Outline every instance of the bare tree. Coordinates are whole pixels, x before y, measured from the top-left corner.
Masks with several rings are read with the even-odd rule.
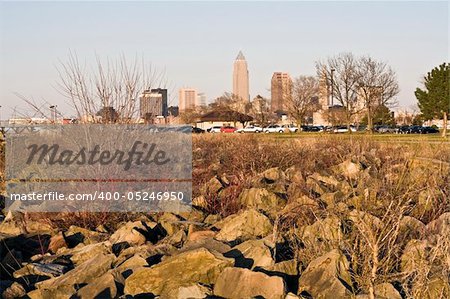
[[[193,107],[195,108],[191,108],[183,110],[179,115],[180,121],[185,124],[195,124],[202,114],[204,113],[204,111],[206,110],[201,107]]]
[[[319,82],[316,77],[310,76],[300,76],[294,79],[291,95],[286,98],[286,108],[288,113],[291,118],[295,119],[297,125],[301,126],[306,116],[311,114],[318,109],[318,104],[316,100],[319,92]]]
[[[365,57],[361,57],[358,61],[358,73],[357,77],[359,78],[359,97],[364,103],[367,115],[368,125],[367,129],[371,132],[373,131],[373,119],[376,112],[382,107],[392,107],[397,104],[396,97],[399,92],[399,88],[395,72],[384,62],[377,61],[367,56]]]
[[[236,111],[242,113],[248,113],[250,109],[250,102],[247,102],[240,97],[232,93],[225,92],[222,96],[221,96],[215,99],[215,101],[209,105],[211,109],[220,110],[231,110]]]
[[[105,108],[111,107],[118,113],[120,121],[127,122],[131,121],[137,114],[138,110],[138,99],[140,94],[145,90],[150,88],[155,85],[159,87],[167,85],[163,73],[158,73],[148,64],[142,59],[136,58],[130,62],[123,56],[116,60],[107,59],[103,60],[96,56],[96,66],[93,68],[89,68],[81,62],[75,53],[70,52],[68,60],[65,62],[61,61],[57,69],[59,73],[58,91],[68,99],[76,111],[78,118],[95,122],[101,122],[102,120],[96,117],[97,112]]]
[[[318,75],[321,76],[325,75],[328,86],[331,86],[331,95],[339,104],[345,108],[346,123],[349,129],[355,115],[361,112],[364,108],[360,101],[358,99],[358,90],[359,82],[358,61],[352,53],[341,53],[336,56],[328,58],[327,62],[317,62],[316,67]]]
[[[259,95],[258,94],[251,102],[249,113],[254,119],[255,123],[256,122],[260,125],[266,125],[271,119],[270,104],[269,100]]]

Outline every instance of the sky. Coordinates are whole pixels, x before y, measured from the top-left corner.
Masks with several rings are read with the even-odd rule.
[[[234,60],[240,49],[244,53],[249,67],[251,99],[258,94],[270,98],[270,80],[274,71],[288,72],[292,77],[316,74],[315,63],[342,52],[351,52],[357,55],[369,55],[388,64],[396,71],[401,91],[398,97],[399,107],[411,108],[416,102],[413,90],[421,84],[423,75],[437,65],[449,60],[449,2],[368,2],[364,1],[342,2],[157,2],[0,2],[0,117],[4,119],[12,116],[15,110],[25,114],[28,107],[15,93],[19,93],[39,103],[46,102],[57,105],[59,110],[68,117],[75,114],[57,89],[58,75],[56,68],[60,61],[67,61],[70,50],[89,64],[98,56],[104,58],[116,59],[123,55],[130,58],[143,56],[157,72],[164,73],[171,93],[169,105],[177,105],[178,88],[191,87],[206,93],[209,101],[232,90],[232,69]]]

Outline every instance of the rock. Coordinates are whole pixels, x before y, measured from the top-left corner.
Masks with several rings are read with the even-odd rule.
[[[64,254],[68,253],[73,255],[70,258],[72,262],[76,265],[83,263],[88,260],[95,256],[100,255],[105,255],[111,253],[109,246],[110,245],[105,242],[101,243],[92,244],[84,246],[80,245],[72,250],[73,251],[65,252]]]
[[[254,271],[262,272],[270,276],[277,276],[281,277],[284,281],[286,286],[287,291],[296,292],[298,288],[299,271],[298,267],[298,263],[296,259],[287,260],[273,264],[275,265],[264,267],[255,267]]]
[[[115,298],[117,294],[117,289],[114,277],[110,272],[107,272],[94,281],[83,287],[76,293],[77,297],[81,299],[102,298]]]
[[[241,268],[226,268],[219,276],[214,286],[214,295],[226,298],[247,298],[260,297],[268,299],[279,299],[284,298],[284,294],[285,292],[283,280],[279,277],[272,277],[260,272],[254,272],[250,270]]]
[[[82,242],[86,245],[97,243],[104,241],[107,239],[107,234],[101,233],[96,231],[92,231],[84,228],[73,225],[69,227],[69,229],[65,233],[66,239],[70,239],[72,237],[77,235],[81,235],[82,237]]]
[[[48,248],[50,252],[55,253],[61,248],[68,247],[68,246],[65,240],[64,236],[61,232],[56,235],[51,237],[50,240],[50,242]]]
[[[152,229],[156,227],[156,223],[152,222],[138,221],[133,222],[129,222],[119,228],[109,239],[112,244],[123,242],[127,242],[133,246],[138,246],[144,244],[147,240],[146,234],[151,234],[151,238],[159,239],[158,232],[154,232]]]
[[[346,160],[335,167],[333,168],[335,173],[339,175],[339,174],[344,176],[345,178],[350,179],[357,179],[359,175],[362,170],[362,167],[360,163],[355,163],[350,160]]]
[[[288,293],[284,299],[300,299],[300,297],[292,293]]]
[[[318,220],[311,225],[303,227],[302,230],[301,237],[306,246],[319,242],[325,241],[334,242],[341,240],[343,238],[343,234],[341,230],[341,221],[336,217],[330,217]]]
[[[431,277],[428,281],[426,285],[413,285],[412,289],[412,293],[416,296],[415,298],[427,299],[444,298],[450,298],[450,284],[449,279],[441,276],[434,276],[436,277]]]
[[[425,226],[421,221],[416,219],[416,218],[408,216],[404,216],[401,220],[399,230],[399,238],[403,242],[407,242],[412,239],[418,239],[422,238],[425,234],[426,227]]]
[[[231,215],[214,225],[214,227],[220,228],[220,232],[216,235],[216,239],[220,241],[232,242],[238,240],[243,241],[259,237],[264,237],[272,233],[273,227],[269,219],[264,215],[254,209],[242,210],[237,214]]]
[[[186,238],[186,234],[183,230],[179,230],[178,232],[168,237],[165,241],[166,242],[171,245],[177,247],[181,247],[184,242],[185,242]]]
[[[407,244],[403,251],[403,253],[401,257],[400,268],[402,272],[411,272],[417,269],[423,269],[423,267],[429,264],[428,259],[428,255],[430,251],[430,246],[427,240],[410,240]]]
[[[112,247],[112,252],[113,252],[115,256],[119,256],[120,253],[125,249],[129,248],[130,246],[130,244],[129,243],[125,241],[126,242],[121,242],[113,244]]]
[[[67,299],[72,298],[72,297],[76,292],[74,286],[69,285],[67,286],[60,286],[56,288],[46,289],[37,289],[27,293],[27,296],[32,299],[46,299],[50,298],[61,299]]]
[[[31,263],[27,264],[22,268],[18,270],[13,273],[14,278],[19,278],[24,276],[33,275],[46,276],[51,277],[55,277],[59,276],[63,274],[69,269],[67,266],[56,264],[46,264]]]
[[[189,251],[195,249],[201,248],[205,248],[211,251],[216,251],[222,254],[231,250],[230,246],[222,242],[216,240],[212,238],[206,238],[202,239],[193,241],[187,241],[184,245],[184,247],[179,251],[182,252]]]
[[[202,248],[188,251],[165,259],[155,266],[148,268],[142,268],[138,269],[126,279],[124,291],[126,295],[149,294],[164,296],[180,286],[197,283],[210,284],[214,284],[218,276],[225,268],[233,265],[232,259],[224,258],[221,254]]]
[[[348,218],[348,220],[352,221],[355,225],[360,225],[364,227],[369,227],[376,230],[376,229],[380,229],[383,225],[383,224],[380,219],[366,212],[362,211],[353,210],[349,213]]]
[[[389,283],[383,283],[379,284],[374,287],[375,299],[400,299],[402,298],[398,291]],[[355,299],[368,299],[371,297],[367,294],[358,294]]]
[[[169,294],[171,298],[184,299],[191,299],[208,298],[211,294],[212,296],[212,291],[208,288],[202,285],[198,284],[191,284],[193,285],[186,286],[182,286],[175,290]]]
[[[217,214],[212,214],[208,215],[204,220],[204,223],[208,225],[212,225],[221,220],[221,216]]]
[[[286,204],[286,200],[278,196],[274,193],[267,190],[263,188],[252,188],[250,189],[244,189],[240,195],[239,198],[240,203],[245,207],[254,208],[262,210],[268,212],[276,212],[281,206]]]
[[[305,292],[314,298],[351,298],[352,294],[351,289],[352,282],[349,270],[350,264],[344,255],[340,251],[335,249],[322,256],[311,261],[305,270],[301,275],[299,281],[299,287],[298,294],[301,295]]]
[[[375,297],[381,299],[400,299],[402,298],[398,291],[389,283],[383,283],[379,284],[374,287],[375,293]]]
[[[335,177],[322,175],[318,173],[314,173],[314,174],[309,176],[306,181],[306,184],[309,189],[315,193],[319,195],[321,195],[327,193],[331,193],[337,191],[339,183]]]
[[[145,244],[143,245],[134,247],[130,247],[122,251],[117,258],[114,265],[118,265],[122,263],[128,259],[134,256],[138,256],[147,259],[153,256],[160,255],[158,256],[172,255],[177,249],[169,244],[159,244],[157,245]]]
[[[202,209],[206,209],[208,206],[208,204],[204,196],[202,195],[197,197],[192,200],[192,206],[197,207]]]
[[[300,168],[296,166],[293,166],[285,170],[285,172],[286,176],[289,181],[296,184],[303,184],[305,181]]]
[[[100,255],[95,256],[79,265],[77,267],[58,277],[43,281],[36,284],[37,289],[56,290],[60,288],[67,290],[73,288],[74,285],[80,284],[89,283],[97,278],[101,276],[109,270],[115,258],[113,254],[104,255],[98,254]]]
[[[233,258],[235,262],[234,266],[244,268],[253,269],[256,267],[269,267],[275,264],[270,249],[265,245],[263,240],[248,240],[234,247],[228,252],[223,255],[226,257]]]
[[[277,167],[272,168],[268,169],[261,174],[265,180],[267,180],[268,183],[272,183],[279,180],[283,180],[285,179],[285,175],[284,172]]]
[[[25,296],[26,295],[26,291],[22,285],[17,282],[11,282],[11,284],[3,289],[3,287],[0,283],[0,292],[1,298],[6,299],[20,298]]]
[[[193,242],[209,238],[213,238],[216,234],[216,232],[209,230],[204,230],[202,231],[196,231],[189,233],[188,238],[187,236],[187,241],[189,241]]]
[[[225,187],[221,180],[216,176],[215,176],[202,187],[201,192],[203,194],[209,196],[217,194],[221,190]]]
[[[0,223],[0,234],[3,234],[7,236],[15,236],[26,233],[26,231],[24,230],[22,225],[18,225],[15,221],[4,221]]]
[[[450,236],[450,212],[449,212],[441,214],[436,220],[434,220],[427,224],[426,229],[427,234],[441,235],[445,235]]]
[[[112,273],[114,276],[116,281],[117,281],[123,285],[125,283],[125,279],[131,275],[135,270],[136,269],[141,268],[148,265],[147,260],[137,255],[135,255],[125,261],[113,269]]]

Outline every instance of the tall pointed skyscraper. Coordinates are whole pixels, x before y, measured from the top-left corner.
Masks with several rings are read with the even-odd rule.
[[[240,51],[234,63],[233,76],[233,94],[237,96],[247,102],[250,100],[249,89],[249,75],[248,70],[247,63],[243,54],[242,51]]]

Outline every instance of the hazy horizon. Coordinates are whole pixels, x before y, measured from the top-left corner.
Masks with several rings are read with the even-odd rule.
[[[68,116],[74,115],[55,88],[59,76],[55,67],[60,60],[66,61],[70,51],[75,51],[82,60],[93,62],[96,55],[113,59],[123,55],[129,58],[141,55],[160,72],[164,72],[171,92],[169,105],[178,105],[178,88],[191,87],[207,94],[208,102],[232,89],[232,72],[234,60],[240,49],[245,54],[249,69],[251,99],[258,94],[270,98],[270,80],[274,71],[288,72],[293,78],[302,75],[315,75],[315,62],[342,52],[352,52],[356,55],[368,55],[388,63],[397,73],[401,91],[398,97],[400,107],[408,107],[415,104],[414,89],[420,85],[422,76],[432,68],[449,60],[449,41],[448,28],[449,2],[421,2],[195,2],[0,2],[0,101],[2,118],[11,117],[14,109],[23,112],[28,106],[13,93],[18,92],[39,102],[42,98],[52,104],[56,104],[61,112]]]

